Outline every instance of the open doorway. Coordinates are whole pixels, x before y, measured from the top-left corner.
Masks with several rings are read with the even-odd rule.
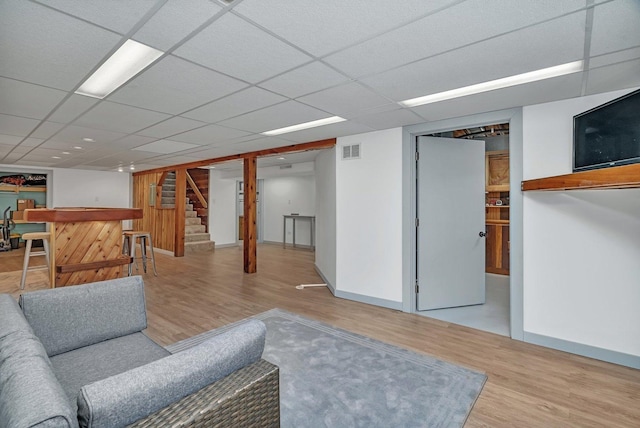
[[[433,137],[474,140],[481,140],[485,142],[484,208],[485,231],[485,261],[484,278],[478,278],[478,284],[484,281],[485,300],[484,304],[479,304],[429,310],[418,312],[426,316],[507,336],[510,336],[510,247],[509,224],[510,213],[509,134],[509,123],[502,123],[430,134]]]

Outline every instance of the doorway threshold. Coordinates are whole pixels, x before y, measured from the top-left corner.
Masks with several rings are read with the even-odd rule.
[[[486,304],[478,305],[415,312],[420,315],[476,329],[493,333],[504,336],[510,337],[509,318],[509,276],[493,274],[486,274]]]

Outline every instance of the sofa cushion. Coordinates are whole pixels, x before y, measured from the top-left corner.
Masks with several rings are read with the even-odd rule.
[[[80,425],[84,427],[110,427],[127,425],[147,416],[186,396],[191,394],[239,369],[260,360],[264,347],[266,328],[262,321],[252,320],[217,336],[197,346],[115,376],[93,383],[82,388],[78,397],[78,417]]]
[[[0,323],[2,332],[0,336],[0,427],[77,427],[77,418],[61,386],[53,373],[45,349],[29,328],[16,301],[10,295],[0,295]]]
[[[55,355],[110,339],[138,332],[146,328],[146,312],[142,277],[135,276],[76,286],[29,292],[20,296],[20,305],[29,324],[44,346],[49,356]]]
[[[170,354],[167,350],[154,342],[142,333],[133,333],[135,334],[120,337],[57,355],[50,358],[54,373],[59,380],[68,397],[71,401],[75,412],[77,404],[77,397],[82,386],[95,382],[162,358]]]

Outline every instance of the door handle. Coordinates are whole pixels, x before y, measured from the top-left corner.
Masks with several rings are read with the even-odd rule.
[[[479,232],[479,237],[486,237],[487,233],[483,231]]]

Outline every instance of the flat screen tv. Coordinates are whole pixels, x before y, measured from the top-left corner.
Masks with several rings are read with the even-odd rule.
[[[573,172],[623,165],[634,163],[640,163],[640,89],[587,111],[574,116]]]

